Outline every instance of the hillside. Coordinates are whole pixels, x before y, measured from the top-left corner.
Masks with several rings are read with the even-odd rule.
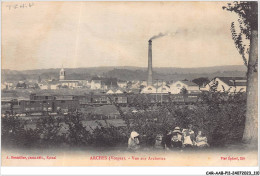
[[[246,67],[242,65],[236,65],[232,66],[219,66],[211,67],[189,68],[177,68],[173,67],[173,68],[166,67],[162,68],[158,67],[153,68],[153,75],[154,79],[174,80],[187,79],[189,80],[200,77],[205,77],[212,78],[216,76],[245,76],[246,71]],[[122,80],[147,80],[147,68],[141,67],[93,67],[89,68],[65,68],[67,79],[90,79],[94,76],[113,77]],[[15,81],[33,79],[38,79],[39,75],[43,79],[48,79],[50,78],[54,79],[58,79],[59,75],[60,68],[54,69],[48,69],[30,70],[20,71],[12,70],[8,70],[2,69],[2,81],[8,80],[9,81]]]

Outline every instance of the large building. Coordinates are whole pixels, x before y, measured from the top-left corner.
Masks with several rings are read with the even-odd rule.
[[[83,79],[81,80],[74,80],[66,79],[66,73],[63,67],[60,71],[60,76],[59,74],[60,79],[57,86],[60,88],[70,88],[72,89],[77,88],[81,88],[88,83],[87,82],[87,81]]]
[[[247,84],[247,79],[244,77],[216,77],[210,81],[203,89],[201,87],[201,90],[206,91],[210,91],[212,87],[213,88],[217,91],[221,92],[228,91],[232,93],[237,92],[246,92]]]
[[[144,87],[141,91],[141,93],[146,94],[169,94],[170,92],[170,88],[168,86],[164,85],[159,85],[161,86],[150,86]]]
[[[102,89],[102,81],[100,80],[91,80],[91,81],[90,89],[93,90],[97,90]]]
[[[60,72],[59,73],[59,80],[47,80],[49,81],[43,80],[39,83],[38,82],[39,88],[44,90],[49,89],[53,90],[63,88],[69,88],[71,89],[80,88],[84,87],[87,83],[87,80],[81,79],[83,80],[71,80],[66,78],[66,72],[64,68],[61,68]]]
[[[180,94],[183,89],[186,89],[187,91],[187,93],[199,93],[200,91],[199,86],[196,84],[192,82],[188,81],[179,81],[172,83],[170,86],[170,90],[171,94]]]

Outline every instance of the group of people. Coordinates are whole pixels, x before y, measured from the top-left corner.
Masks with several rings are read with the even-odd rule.
[[[154,147],[156,149],[164,149],[168,150],[181,149],[188,149],[196,147],[201,148],[205,148],[209,147],[209,145],[207,141],[207,137],[201,132],[203,131],[198,131],[197,136],[196,136],[194,131],[192,130],[192,126],[193,125],[189,124],[187,129],[182,129],[182,132],[180,128],[181,127],[175,127],[173,131],[171,130],[167,131],[165,135],[159,134],[156,137]],[[132,150],[136,150],[140,149],[140,138],[139,134],[135,131],[133,131],[130,136],[129,140],[128,141],[128,149]]]

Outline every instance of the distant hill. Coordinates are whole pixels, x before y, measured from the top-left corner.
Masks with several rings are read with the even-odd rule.
[[[242,65],[236,65],[232,66],[220,66],[210,67],[188,68],[162,67],[157,67],[153,68],[153,79],[163,79],[168,81],[173,80],[179,80],[186,79],[190,80],[201,77],[205,77],[212,78],[216,76],[245,76],[246,72],[246,67]],[[147,68],[143,67],[93,67],[89,68],[65,68],[67,79],[90,79],[94,76],[113,77],[122,80],[147,80]],[[28,70],[22,71],[10,70],[2,69],[2,81],[8,80],[11,81],[16,81],[30,79],[38,79],[39,75],[43,79],[49,79],[47,78],[58,79],[59,75],[60,68],[56,68],[54,69],[48,69]]]

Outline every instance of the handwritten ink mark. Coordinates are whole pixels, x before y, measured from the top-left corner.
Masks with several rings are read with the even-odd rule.
[[[14,9],[19,9],[17,8],[21,9],[30,8],[36,5],[33,3],[21,3],[23,4],[19,4],[7,5],[6,6],[9,10]]]

